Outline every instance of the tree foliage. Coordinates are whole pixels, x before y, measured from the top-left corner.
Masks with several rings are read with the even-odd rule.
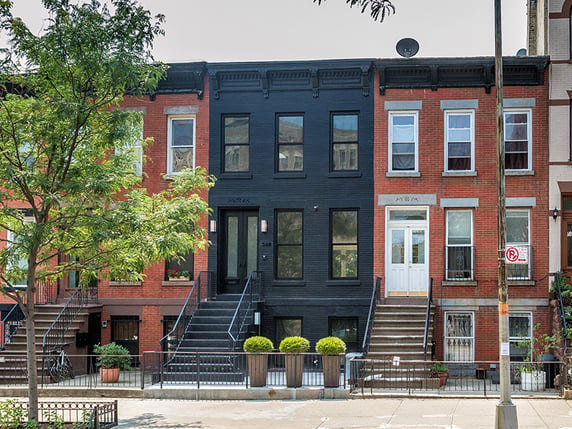
[[[391,1],[392,0],[346,0],[346,3],[351,7],[357,6],[357,7],[361,8],[361,13],[365,13],[369,9],[370,16],[376,21],[383,22],[386,16],[390,15],[395,13],[395,8]],[[320,4],[324,1],[325,2],[327,0],[313,0],[314,2]]]
[[[27,318],[29,393],[33,418],[37,393],[33,323],[34,293],[39,282],[53,282],[70,271],[80,272],[80,279],[84,285],[94,278],[141,279],[144,267],[166,258],[171,258],[207,244],[206,233],[198,223],[208,212],[207,204],[202,200],[212,183],[204,170],[185,171],[167,179],[168,187],[160,193],[150,195],[141,185],[141,178],[132,170],[135,158],[134,144],[149,145],[153,141],[140,142],[141,117],[120,108],[119,104],[125,95],[137,97],[152,91],[166,72],[164,65],[153,62],[150,52],[154,38],[162,33],[162,16],[153,17],[134,0],[110,0],[103,4],[97,1],[42,0],[48,16],[41,35],[34,35],[20,18],[12,16],[12,1],[0,0],[0,28],[10,41],[10,48],[0,51],[0,280],[3,292],[18,302]]]

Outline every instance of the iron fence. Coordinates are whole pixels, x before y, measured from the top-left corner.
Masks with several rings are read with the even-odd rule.
[[[498,395],[500,391],[500,379],[498,369],[498,362],[467,361],[461,362],[441,362],[449,371],[441,374],[434,370],[431,361],[408,361],[403,363],[398,360],[383,360],[351,359],[350,363],[348,384],[353,392],[371,393],[381,390],[411,393],[418,392],[429,392],[443,394],[464,392],[486,395]],[[530,394],[544,394],[561,395],[563,386],[569,383],[568,377],[564,377],[564,363],[557,361],[545,361],[541,362],[510,362],[510,377],[511,391],[515,393]]]

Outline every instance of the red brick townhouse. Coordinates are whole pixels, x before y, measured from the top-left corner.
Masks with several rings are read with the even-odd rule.
[[[376,207],[374,225],[374,274],[382,278],[382,296],[386,301],[399,303],[428,295],[431,286],[436,312],[434,324],[435,357],[449,361],[498,360],[497,235],[497,205],[494,58],[427,59],[380,60],[376,62],[375,121],[375,158],[374,167]],[[507,261],[510,314],[511,352],[517,360],[522,351],[515,345],[524,336],[530,336],[534,324],[541,323],[542,331],[550,331],[548,298],[548,223],[552,221],[548,203],[548,75],[545,71],[548,62],[546,57],[509,57],[504,62],[504,103],[507,225],[506,243],[520,252],[520,261]]]

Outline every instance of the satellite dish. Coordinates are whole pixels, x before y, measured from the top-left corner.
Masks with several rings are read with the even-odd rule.
[[[417,54],[419,49],[419,45],[417,41],[411,38],[405,38],[398,41],[396,45],[396,50],[399,55],[406,58],[412,57]]]
[[[516,56],[521,57],[526,56],[527,54],[527,50],[524,48],[522,48],[517,51]]]

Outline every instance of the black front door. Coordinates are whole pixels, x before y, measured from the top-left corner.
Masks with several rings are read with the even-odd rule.
[[[245,281],[250,273],[257,270],[258,258],[258,211],[247,210],[249,211],[229,211],[225,212],[223,218],[224,224],[224,234],[222,246],[221,271],[222,286],[221,288],[223,293],[241,293],[244,287]]]

